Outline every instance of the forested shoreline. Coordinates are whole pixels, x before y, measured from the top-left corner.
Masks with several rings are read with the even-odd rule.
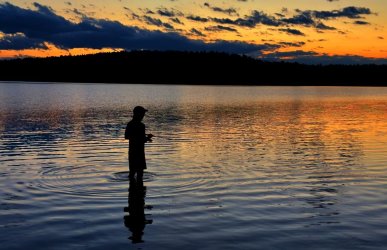
[[[0,60],[0,81],[70,82],[105,83],[132,83],[155,84],[240,85],[315,85],[372,86],[387,85],[386,75],[387,65],[309,65],[285,62],[268,62],[259,60],[246,56],[214,52],[142,51],[102,53],[89,55],[40,58],[28,58],[5,60]]]

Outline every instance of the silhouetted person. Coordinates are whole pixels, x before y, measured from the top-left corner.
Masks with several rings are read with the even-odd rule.
[[[128,207],[124,207],[124,211],[130,214],[124,216],[124,223],[127,228],[131,231],[132,235],[128,238],[132,240],[132,243],[139,243],[143,242],[142,237],[144,233],[145,225],[150,224],[154,221],[147,219],[144,211],[145,207],[145,202],[146,188],[143,184],[142,179],[137,178],[137,180],[132,179],[129,183],[128,203]]]
[[[137,173],[137,178],[142,180],[144,168],[146,170],[145,151],[144,145],[146,142],[150,142],[153,135],[151,134],[145,134],[145,125],[141,122],[144,117],[147,110],[140,106],[136,106],[133,110],[133,116],[132,120],[128,122],[125,132],[125,139],[129,139],[129,178],[130,180],[134,179],[135,174]]]

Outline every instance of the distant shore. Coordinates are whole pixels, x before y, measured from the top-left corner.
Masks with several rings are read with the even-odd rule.
[[[387,86],[387,65],[310,65],[282,62],[267,62],[254,59],[250,57],[231,54],[211,52],[141,51],[127,52],[102,53],[90,55],[41,58],[30,58],[6,60],[0,60],[0,81],[49,82],[106,83],[147,84],[176,84],[199,85],[245,85],[250,86],[254,85],[273,86],[326,86],[330,85],[343,86]]]

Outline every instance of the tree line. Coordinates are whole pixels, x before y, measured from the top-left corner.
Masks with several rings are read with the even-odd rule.
[[[343,85],[356,86],[387,85],[386,79],[387,65],[309,65],[286,62],[268,62],[241,55],[213,52],[147,51],[122,52],[102,53],[89,55],[50,57],[44,58],[25,58],[0,61],[0,81],[7,81],[69,82],[110,83],[174,84],[255,85]]]

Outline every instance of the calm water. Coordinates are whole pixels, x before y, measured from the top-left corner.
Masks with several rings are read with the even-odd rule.
[[[387,239],[387,88],[295,87],[236,87],[68,84],[32,84],[0,83],[0,249],[277,249],[386,249]],[[128,225],[124,219],[128,202],[128,184],[127,143],[122,136],[134,105],[143,105],[150,110],[144,120],[149,132],[157,136],[146,148],[148,170],[144,173],[146,190],[135,199],[149,224]],[[143,231],[142,243],[132,243],[132,231]]]

